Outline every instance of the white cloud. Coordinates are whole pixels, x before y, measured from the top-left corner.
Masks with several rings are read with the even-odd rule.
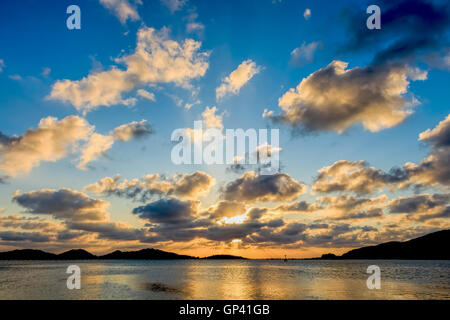
[[[18,74],[12,74],[14,75],[10,75],[9,78],[16,81],[21,81],[23,79],[22,76],[21,76]]]
[[[141,0],[136,0],[134,4],[132,4],[127,0],[100,0],[100,2],[103,6],[109,10],[119,19],[122,24],[126,23],[128,19],[135,21],[141,19],[138,13],[136,4],[142,4]]]
[[[304,41],[300,47],[294,49],[291,53],[291,63],[300,66],[312,62],[314,57],[314,54],[321,43],[318,41],[316,42],[312,42],[308,44],[307,45]]]
[[[362,124],[365,129],[375,132],[398,125],[412,112],[412,108],[417,104],[417,100],[413,98],[409,99],[405,96],[408,90],[410,80],[421,80],[426,79],[426,72],[404,66],[390,66],[370,67],[347,69],[348,63],[341,61],[333,61],[326,67],[318,70],[302,80],[296,88],[292,88],[279,99],[279,106],[284,112],[277,118],[293,126],[312,131],[320,130],[325,131],[336,131],[340,134],[354,124]]]
[[[216,115],[217,109],[215,106],[210,108],[208,107],[207,106],[202,114],[203,122],[207,128],[216,128],[220,130],[224,129],[223,128],[223,122],[222,124],[223,116],[221,115]]]
[[[56,118],[48,117],[41,120],[37,129],[29,129],[22,136],[5,137],[0,140],[0,169],[9,176],[16,176],[22,173],[27,173],[34,167],[38,166],[42,161],[49,162],[54,162],[66,156],[70,148],[74,149],[78,142],[88,139],[94,129],[85,119],[77,116],[70,116],[58,121]]]
[[[151,126],[144,120],[137,122],[132,122],[118,127],[107,135],[102,135],[95,132],[95,127],[89,124],[85,119],[78,116],[69,116],[61,120],[51,117],[43,118],[40,122],[37,129],[30,129],[20,136],[6,136],[0,132],[0,172],[12,177],[22,174],[30,172],[32,168],[39,166],[41,162],[55,162],[63,158],[69,154],[80,152],[80,162],[77,167],[81,169],[85,169],[87,164],[95,160],[111,148],[115,141],[127,141],[145,136],[153,132]]]
[[[4,60],[2,59],[0,59],[0,73],[4,71],[3,70],[5,66]]]
[[[196,33],[200,34],[204,31],[205,27],[203,24],[197,21],[198,15],[194,10],[188,15],[187,20],[188,21],[186,25],[186,33]]]
[[[199,32],[204,31],[204,27],[205,28],[203,24],[199,22],[188,22],[186,26],[186,32],[188,33]]]
[[[100,195],[115,195],[121,197],[126,197],[144,201],[153,196],[170,195],[174,195],[185,198],[196,198],[209,192],[215,184],[215,179],[206,173],[198,171],[191,174],[180,175],[176,174],[172,177],[168,177],[164,175],[154,174],[149,174],[139,179],[134,179],[130,180],[124,179],[119,175],[112,177],[106,177],[95,183],[89,185],[84,188],[85,191]]]
[[[143,89],[139,89],[137,92],[138,95],[143,98],[154,102],[156,99],[154,93],[149,92]]]
[[[185,5],[186,1],[187,0],[161,0],[161,1],[171,12],[172,13],[179,10]]]
[[[137,139],[149,135],[153,133],[152,127],[148,124],[146,120],[139,121],[141,122],[134,121],[130,123],[125,124],[118,127],[113,130],[111,135],[113,136],[115,140],[126,141],[133,139]]]
[[[131,106],[136,102],[136,98],[123,98],[122,95],[135,89],[139,86],[155,83],[172,83],[178,86],[186,88],[190,87],[190,80],[202,77],[205,73],[209,65],[207,60],[209,55],[207,52],[199,52],[201,43],[191,39],[187,39],[182,43],[174,41],[169,38],[167,29],[163,29],[159,32],[152,28],[143,27],[139,30],[136,50],[132,54],[116,59],[116,63],[121,63],[126,66],[125,71],[114,66],[107,71],[92,73],[80,80],[59,80],[53,86],[49,98],[71,103],[78,111],[87,112],[100,106],[108,106],[120,104]]]
[[[311,16],[311,11],[308,7],[304,12],[303,15],[306,20],[310,20],[309,19]]]
[[[42,75],[44,77],[48,77],[51,72],[51,69],[47,67],[44,67],[42,70],[41,76]]]
[[[152,134],[153,130],[146,120],[143,120],[139,122],[135,121],[120,126],[111,131],[108,136],[95,133],[91,135],[88,142],[84,144],[81,150],[80,162],[77,167],[83,170],[87,169],[87,164],[96,160],[102,156],[113,146],[114,142],[119,141],[127,142],[133,139],[137,139]]]
[[[255,75],[261,71],[261,67],[256,65],[256,63],[249,59],[241,63],[236,70],[235,70],[227,77],[222,80],[222,84],[216,89],[216,97],[218,100],[222,98],[228,94],[237,94],[244,85]]]
[[[108,150],[111,148],[114,143],[114,138],[111,136],[107,136],[95,133],[90,136],[90,137],[87,143],[83,145],[81,151],[80,162],[76,167],[83,170],[87,169],[87,164],[97,159],[101,156]]]

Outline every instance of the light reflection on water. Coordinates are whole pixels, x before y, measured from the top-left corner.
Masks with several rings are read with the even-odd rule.
[[[222,299],[226,300],[233,299],[450,299],[450,261],[278,261],[259,260],[195,261],[186,260],[182,261],[44,261],[37,262],[27,261],[0,261],[0,299]],[[66,267],[72,264],[80,266],[82,273],[82,290],[68,290],[66,286]],[[367,277],[366,268],[373,263],[381,267],[381,290],[369,290],[366,286]]]

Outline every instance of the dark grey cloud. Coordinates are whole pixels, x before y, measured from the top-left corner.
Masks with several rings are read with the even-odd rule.
[[[239,178],[227,184],[222,191],[223,191],[223,195],[226,200],[247,201],[288,201],[293,200],[302,194],[306,192],[306,186],[298,182],[287,174],[283,173],[278,173],[271,175],[260,175],[252,171],[246,173]]]
[[[361,4],[362,8],[357,5],[355,9],[349,8],[344,15],[346,21],[348,25],[347,37],[348,41],[342,48],[344,52],[364,50],[377,51],[372,64],[381,64],[397,62],[404,62],[413,63],[418,61],[427,61],[428,55],[439,53],[443,56],[446,49],[449,45],[448,30],[450,26],[450,4],[446,1],[408,0],[398,1],[389,1],[385,0],[375,3],[381,7],[381,30],[369,30],[366,26],[366,20],[368,16],[364,14],[365,8],[370,4],[375,4],[369,1]]]
[[[39,232],[28,232],[6,231],[0,231],[0,239],[3,241],[9,241],[30,242],[48,242],[52,240],[52,236],[50,235]]]
[[[133,209],[133,214],[137,214],[142,219],[148,220],[152,223],[173,224],[183,224],[192,221],[195,217],[197,213],[199,202],[187,200],[185,201],[174,198],[169,198],[165,199],[161,199],[143,206]]]
[[[394,214],[407,214],[411,219],[416,220],[423,221],[440,218],[446,218],[450,217],[450,194],[422,194],[406,197],[402,197],[391,201],[388,205],[390,212]]]
[[[77,221],[88,220],[100,221],[107,218],[106,208],[109,206],[109,203],[100,199],[89,198],[86,194],[70,189],[63,188],[59,190],[54,190],[46,189],[37,191],[33,191],[22,194],[17,194],[13,197],[13,201],[26,209],[26,212],[36,214],[47,214],[51,215],[57,219],[65,219]]]
[[[146,231],[143,229],[132,228],[127,226],[123,224],[112,222],[96,222],[83,221],[79,222],[68,222],[67,226],[71,231],[75,230],[88,232],[93,233],[97,233],[97,238],[100,239],[116,240],[127,241],[134,241],[142,239],[146,237]]]
[[[40,230],[41,232],[50,230],[55,228],[56,224],[40,219],[36,217],[26,217],[19,215],[8,215],[6,216],[0,216],[0,227],[7,228],[19,228],[25,230]]]
[[[391,213],[415,213],[423,211],[447,204],[450,202],[450,194],[425,194],[423,195],[414,195],[409,197],[405,197],[393,200],[389,204],[389,208]]]

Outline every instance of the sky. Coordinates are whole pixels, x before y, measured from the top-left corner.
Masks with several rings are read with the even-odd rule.
[[[450,227],[450,119],[449,115],[450,27],[450,7],[447,1],[305,1],[283,0],[207,1],[181,0],[80,0],[62,1],[3,0],[0,5],[0,250],[35,248],[58,253],[76,247],[98,253],[151,247],[196,256],[232,254],[253,258],[309,258],[330,252],[340,254],[353,248],[394,240],[398,242]],[[262,175],[258,165],[202,164],[174,164],[171,155],[175,142],[170,139],[175,129],[192,129],[198,120],[211,129],[279,129],[280,171],[272,175]],[[366,8],[373,3],[380,7],[381,29],[368,29]],[[69,29],[66,22],[74,12],[66,13],[70,4],[80,8],[80,29]]]

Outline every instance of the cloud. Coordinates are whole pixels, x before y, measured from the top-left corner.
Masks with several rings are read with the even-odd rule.
[[[300,66],[313,62],[315,52],[321,44],[320,40],[315,42],[312,42],[308,44],[307,45],[304,41],[300,47],[294,49],[291,53],[291,64],[295,65]]]
[[[67,221],[67,227],[73,232],[72,230],[82,231],[97,234],[97,238],[100,239],[127,241],[138,241],[147,237],[147,232],[143,229],[139,229],[131,227],[125,223],[117,222],[101,221],[97,222],[87,221]]]
[[[409,162],[405,163],[401,168],[392,168],[388,173],[372,167],[365,161],[351,161],[341,160],[334,163],[333,165],[320,169],[312,187],[313,192],[325,193],[351,191],[360,194],[367,194],[389,186],[392,189],[403,189],[412,186],[419,188],[425,186],[448,186],[450,179],[450,140],[449,136],[450,130],[450,116],[447,116],[445,120],[441,121],[433,130],[429,129],[423,132],[419,136],[419,140],[428,143],[431,147],[431,153],[423,160],[417,164]]]
[[[278,206],[273,209],[273,211],[286,212],[290,212],[303,213],[312,212],[320,208],[321,207],[315,204],[311,204],[305,201],[298,201],[293,203],[283,204]]]
[[[197,21],[198,15],[198,14],[194,9],[187,17],[187,21],[188,21],[186,25],[186,33],[194,33],[201,34],[204,32],[205,26],[201,23]]]
[[[403,168],[409,174],[410,178],[405,184],[412,184],[434,186],[439,184],[449,186],[450,184],[450,115],[448,115],[445,120],[441,121],[433,130],[428,129],[419,135],[419,140],[428,143],[431,147],[431,154],[418,164],[410,163],[406,163]]]
[[[22,173],[27,173],[34,167],[38,166],[42,161],[49,162],[54,162],[66,156],[70,148],[75,148],[78,142],[87,140],[94,130],[92,126],[83,118],[76,116],[69,116],[59,121],[52,117],[43,118],[40,122],[37,129],[29,129],[22,136],[7,137],[0,134],[0,169],[10,176],[16,176]]]
[[[140,20],[140,17],[137,11],[137,4],[142,4],[142,0],[137,0],[132,4],[127,0],[99,0],[102,5],[109,10],[119,19],[122,24],[126,23],[128,19],[134,21]]]
[[[336,197],[330,196],[316,198],[322,206],[321,208],[326,212],[326,217],[322,220],[337,220],[335,221],[349,220],[378,219],[383,217],[383,208],[386,203],[387,197],[386,195],[382,195],[376,198],[363,198],[345,195]]]
[[[56,226],[56,230],[58,234],[52,236],[58,240],[71,240],[90,233],[94,234],[99,239],[103,239],[129,241],[139,241],[148,237],[148,232],[144,229],[139,229],[131,227],[126,223],[109,221],[109,215],[107,210],[109,203],[100,199],[90,198],[86,194],[70,189],[65,188],[58,190],[45,190],[34,191],[22,194],[16,193],[13,198],[16,203],[25,208],[27,213],[36,214],[47,214],[56,219],[63,220],[66,227],[66,230],[61,226]],[[15,221],[16,225],[10,225],[9,227],[22,228],[29,221]],[[51,231],[55,232],[55,226]]]
[[[46,234],[42,234],[41,232],[26,232],[6,231],[0,231],[0,239],[3,241],[14,241],[23,242],[21,241],[40,242],[48,242],[52,240],[52,237]]]
[[[429,143],[435,148],[450,147],[450,113],[446,118],[446,119],[442,121],[433,129],[428,129],[424,132],[420,133],[419,138],[420,141],[424,141]]]
[[[220,130],[223,130],[223,125],[222,120],[223,122],[223,116],[221,115],[216,115],[217,109],[215,106],[210,108],[208,107],[207,106],[202,114],[203,122],[207,128],[216,128]]]
[[[6,228],[10,228],[26,230],[37,230],[43,232],[55,231],[60,229],[64,229],[64,227],[58,224],[34,217],[25,217],[20,215],[14,214],[15,215],[0,216],[0,227]]]
[[[5,66],[4,60],[2,59],[0,59],[0,73],[4,71],[3,70]]]
[[[288,201],[293,200],[302,194],[306,192],[306,186],[293,179],[287,174],[283,173],[279,173],[272,175],[258,175],[254,170],[246,173],[239,178],[227,184],[222,192],[226,200],[245,201]]]
[[[225,201],[220,201],[206,210],[205,214],[207,214],[215,218],[219,219],[225,217],[232,217],[244,214],[245,213],[247,208],[245,204],[238,201],[231,201],[223,200]]]
[[[365,198],[357,197],[346,195],[336,197],[332,196],[319,197],[317,200],[323,204],[325,209],[339,209],[343,211],[343,213],[351,211],[365,209],[363,210],[369,209],[378,208],[382,206],[386,203],[386,195],[382,195],[376,198]]]
[[[42,76],[47,78],[50,74],[51,73],[51,69],[47,67],[44,67],[42,70],[41,74]]]
[[[137,92],[138,95],[143,98],[150,101],[156,101],[156,99],[154,93],[149,92],[143,89],[139,89]]]
[[[407,197],[402,197],[392,200],[388,205],[391,214],[406,214],[411,218],[415,220],[422,221],[440,218],[450,218],[450,194],[422,194],[420,195],[415,195]]]
[[[216,97],[218,101],[228,94],[237,94],[244,85],[257,74],[261,71],[261,67],[256,65],[256,63],[249,59],[241,63],[236,70],[235,70],[227,77],[222,80],[222,84],[216,89]]]
[[[116,63],[125,64],[125,71],[114,66],[109,71],[94,72],[79,80],[74,81],[66,79],[57,81],[53,86],[48,98],[71,103],[78,111],[87,112],[101,106],[108,106],[120,104],[132,107],[136,102],[136,98],[124,98],[123,94],[128,93],[140,86],[158,83],[171,83],[186,88],[190,87],[190,81],[203,76],[208,68],[208,53],[199,51],[201,43],[188,38],[182,43],[169,39],[167,28],[157,32],[154,28],[143,27],[138,31],[136,48],[134,53],[115,59]]]
[[[12,74],[14,75],[9,75],[9,78],[16,81],[20,81],[23,80],[22,76],[18,74]]]
[[[286,123],[295,128],[310,131],[334,131],[341,133],[356,124],[362,124],[365,129],[375,132],[398,125],[408,116],[412,113],[411,109],[418,100],[405,98],[409,84],[409,79],[416,80],[422,80],[426,78],[426,73],[419,70],[401,66],[370,67],[347,69],[348,63],[340,61],[334,61],[326,67],[318,70],[302,80],[296,88],[292,88],[279,99],[279,105],[283,112],[274,118]]]
[[[108,214],[106,210],[109,205],[109,203],[100,199],[90,198],[85,194],[71,189],[64,188],[59,190],[45,189],[37,191],[33,191],[22,194],[16,193],[12,200],[25,209],[27,213],[38,214],[46,214],[51,215],[56,219],[60,219],[72,221],[102,221],[108,219]]]
[[[153,134],[153,128],[148,124],[146,120],[141,120],[140,122],[134,121],[130,123],[122,125],[116,128],[112,131],[112,135],[116,141],[117,140],[126,142],[133,139],[137,139]]]
[[[333,165],[322,168],[318,171],[318,175],[313,183],[312,190],[319,193],[326,193],[350,191],[360,194],[368,194],[385,187],[386,185],[405,181],[408,177],[406,173],[399,169],[393,169],[389,174],[373,167],[369,167],[368,163],[364,161],[354,161],[338,160]]]
[[[111,148],[114,143],[114,138],[111,136],[107,136],[97,133],[93,133],[90,137],[86,144],[85,143],[81,149],[80,163],[76,167],[83,170],[87,169],[87,164],[98,159],[100,157],[105,154],[105,152]]]
[[[380,208],[373,208],[375,209],[371,209],[364,211],[356,212],[352,212],[336,217],[333,218],[336,220],[358,220],[367,219],[382,218],[383,216],[383,210]]]
[[[185,200],[185,201],[174,198],[169,198],[167,199],[162,199],[133,209],[133,214],[137,214],[142,219],[147,220],[152,223],[173,225],[190,223],[194,219],[198,209],[199,203],[198,201]]]
[[[353,8],[346,9],[346,19],[348,27],[347,36],[348,40],[343,49],[346,52],[364,50],[369,50],[376,53],[372,63],[376,65],[399,62],[404,63],[415,63],[418,59],[426,63],[432,55],[434,60],[440,55],[441,64],[445,65],[446,51],[449,45],[449,40],[447,31],[450,25],[450,6],[448,2],[412,0],[405,0],[401,1],[382,1],[378,4],[382,9],[381,19],[382,29],[378,32],[366,29],[366,22],[367,16],[363,15],[360,10],[352,10]]]
[[[80,161],[77,168],[86,169],[87,164],[95,160],[111,148],[115,141],[126,141],[143,137],[152,133],[154,129],[144,120],[137,122],[133,122],[120,126],[115,129],[108,135],[103,135],[95,132],[95,127],[89,124],[85,119],[78,116],[69,116],[61,120],[51,117],[44,118],[40,121],[37,129],[30,129],[20,136],[6,136],[0,132],[0,170],[8,176],[14,177],[24,173],[30,172],[32,168],[39,166],[41,162],[55,162],[63,158],[69,154],[80,152]]]
[[[185,198],[196,198],[209,192],[212,187],[215,183],[215,179],[203,172],[198,171],[191,174],[179,175],[177,174],[170,178],[156,174],[150,174],[145,176],[140,179],[126,180],[121,181],[122,179],[120,175],[113,177],[106,177],[93,184],[87,186],[82,190],[99,195],[115,195],[121,197],[125,197],[144,201],[153,196],[174,195]]]
[[[187,1],[185,0],[161,0],[162,3],[169,9],[171,13],[173,13],[179,10],[185,5]]]
[[[92,134],[87,142],[82,146],[81,151],[80,161],[77,167],[83,170],[87,169],[87,164],[96,160],[105,154],[113,145],[115,141],[127,142],[133,139],[139,139],[154,133],[152,128],[145,119],[139,122],[135,121],[120,126],[111,131],[109,135],[104,135],[96,133]]]
[[[309,20],[309,19],[311,16],[311,11],[308,7],[304,12],[303,15],[305,19],[305,20]]]
[[[186,31],[187,33],[200,32],[204,31],[204,27],[205,28],[203,24],[199,22],[188,22],[186,26]]]

